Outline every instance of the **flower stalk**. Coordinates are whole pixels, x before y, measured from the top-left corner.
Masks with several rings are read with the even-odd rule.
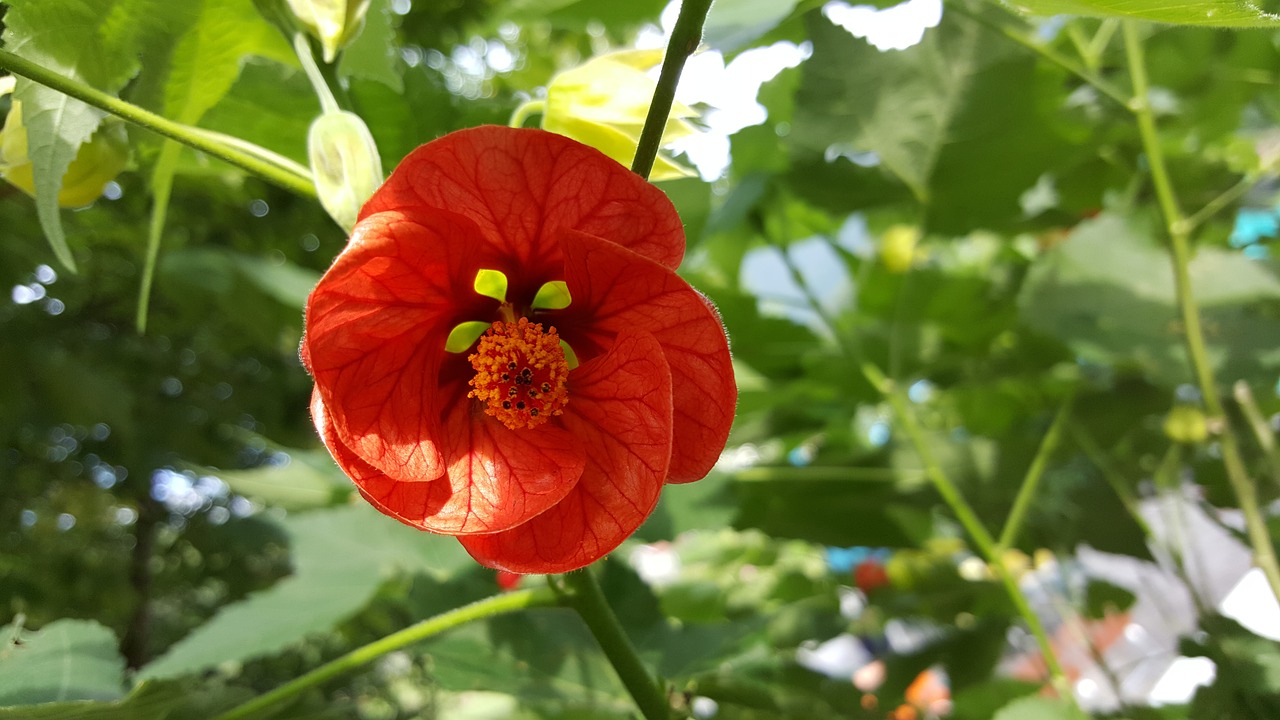
[[[305,197],[315,197],[315,191],[310,177],[298,174],[290,169],[264,159],[265,153],[251,153],[239,148],[231,147],[208,134],[191,127],[168,119],[106,93],[66,77],[0,48],[0,68],[55,90],[192,148],[209,154],[289,191]]]
[[[213,720],[240,720],[294,697],[333,678],[354,670],[390,653],[467,623],[530,608],[555,606],[558,597],[548,588],[538,588],[493,596],[430,618],[374,641],[312,670],[269,692],[219,715]]]
[[[1245,467],[1238,442],[1225,410],[1213,376],[1200,316],[1190,277],[1190,225],[1179,207],[1160,144],[1154,116],[1149,100],[1149,86],[1142,44],[1135,21],[1125,21],[1123,28],[1124,42],[1133,95],[1128,105],[1135,118],[1168,237],[1175,284],[1175,295],[1180,312],[1188,355],[1208,415],[1222,427],[1218,440],[1225,471],[1246,522],[1246,531],[1252,548],[1254,561],[1264,573],[1274,594],[1280,598],[1280,568],[1259,502],[1256,488]]]
[[[675,96],[676,88],[685,63],[701,42],[704,23],[711,6],[711,0],[683,0],[679,14],[671,35],[664,60],[631,168],[633,172],[647,179],[652,171]]]
[[[570,591],[564,598],[564,602],[578,613],[599,644],[646,720],[670,720],[670,707],[662,682],[649,673],[627,636],[620,622],[610,607],[591,568],[587,567],[563,575],[564,583]]]

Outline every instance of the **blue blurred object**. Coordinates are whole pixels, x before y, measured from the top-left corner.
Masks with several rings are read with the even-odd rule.
[[[1280,234],[1280,219],[1274,210],[1254,208],[1242,208],[1237,213],[1234,227],[1229,242],[1232,247],[1240,248],[1255,244],[1264,237],[1273,238]]]

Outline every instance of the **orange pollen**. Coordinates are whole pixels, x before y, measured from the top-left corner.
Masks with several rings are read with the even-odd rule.
[[[568,365],[555,327],[544,332],[542,325],[529,322],[528,318],[520,318],[517,322],[495,321],[479,340],[477,351],[467,358],[476,372],[470,383],[472,389],[468,395],[486,404],[485,412],[512,429],[533,428],[562,413],[568,399],[567,387]]]

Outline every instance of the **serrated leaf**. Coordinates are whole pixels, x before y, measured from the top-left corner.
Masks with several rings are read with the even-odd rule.
[[[163,28],[173,3],[151,0],[13,0],[5,17],[4,43],[7,50],[69,78],[113,95],[139,70],[138,56],[159,28]],[[75,264],[63,231],[57,200],[63,176],[81,145],[91,137],[105,114],[83,102],[20,78],[13,98],[21,101],[35,183],[37,215],[58,260],[74,272]]]
[[[928,197],[928,180],[947,137],[948,125],[961,107],[965,92],[990,45],[984,41],[982,28],[975,23],[948,23],[926,34],[922,43],[901,52],[882,52],[816,14],[809,20],[809,33],[814,45],[813,56],[803,65],[803,81],[798,92],[793,137],[809,150],[824,154],[832,150],[848,153],[874,153],[881,165],[902,180],[920,200]]]
[[[1248,0],[1186,0],[1171,3],[1166,0],[1014,0],[1010,4],[1025,12],[1040,15],[1081,15],[1099,17],[1124,17],[1166,23],[1218,27],[1280,27],[1280,15],[1263,11],[1257,4]]]
[[[398,46],[396,42],[396,32],[390,2],[386,0],[375,0],[369,7],[363,28],[358,36],[343,50],[336,69],[341,77],[376,81],[399,93],[404,91],[404,80],[398,69]]]
[[[14,635],[14,626],[0,627],[0,637],[7,642],[0,650],[0,705],[11,705],[90,700],[115,700],[124,696],[124,661],[119,652],[116,637],[111,630],[93,621],[65,619],[50,623],[38,631],[20,633],[16,642],[8,642]]]
[[[226,607],[208,622],[174,645],[167,653],[141,670],[140,679],[170,678],[193,673],[231,661],[241,661],[277,652],[314,633],[325,632],[363,608],[385,578],[398,571],[445,573],[471,562],[455,539],[417,531],[382,515],[364,503],[287,518],[284,524],[292,543],[295,572],[272,587]]]

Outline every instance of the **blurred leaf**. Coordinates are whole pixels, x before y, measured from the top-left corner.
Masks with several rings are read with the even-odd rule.
[[[287,519],[284,524],[292,543],[295,573],[269,589],[224,607],[213,619],[170,648],[167,653],[141,670],[141,679],[167,678],[189,674],[230,661],[240,661],[276,652],[314,633],[326,631],[364,607],[384,579],[398,570],[445,573],[471,562],[453,538],[428,534],[402,525],[362,503],[330,510],[320,510]]]
[[[971,23],[950,23],[926,35],[922,43],[903,51],[882,52],[818,15],[810,15],[809,29],[814,45],[813,55],[804,65],[803,81],[799,90],[792,138],[821,155],[832,147],[845,152],[873,152],[883,167],[894,174],[922,200],[929,195],[928,182],[951,121],[960,108],[966,90],[990,45],[982,42],[982,29]]]
[[[788,468],[757,468],[751,480],[735,482],[734,489],[739,498],[739,514],[734,522],[734,528],[757,528],[771,535],[802,539],[833,546],[914,547],[930,534],[932,526],[930,513],[923,504],[912,504],[912,497],[898,494],[891,482],[860,482],[853,479],[804,479],[806,468],[790,472]],[[855,476],[857,468],[847,468],[850,478]],[[842,468],[830,468],[839,475]]]
[[[1066,240],[1035,262],[1025,284],[1019,303],[1023,319],[1030,327],[1064,341],[1083,361],[1140,370],[1150,381],[1171,388],[1190,379],[1169,258],[1141,225],[1109,212],[1078,226]],[[1190,262],[1191,279],[1209,346],[1209,359],[1216,376],[1224,383],[1240,379],[1269,383],[1280,364],[1280,349],[1272,342],[1280,297],[1280,279],[1273,268],[1235,252],[1204,246]]]
[[[32,704],[84,700],[116,700],[124,696],[124,659],[120,656],[115,635],[111,630],[92,621],[66,619],[53,622],[34,632],[24,631],[13,641],[15,627],[11,625],[0,628],[0,636],[6,644],[0,649],[0,705]]]
[[[302,311],[305,307],[307,298],[320,278],[320,273],[286,262],[273,262],[269,259],[244,255],[236,255],[232,258],[237,269],[256,286],[265,293],[287,306]]]
[[[174,710],[183,704],[186,698],[182,689],[176,686],[145,683],[138,687],[126,698],[108,702],[61,702],[30,706],[0,708],[0,720],[172,720]]]
[[[397,93],[403,92],[404,84],[400,68],[395,23],[389,0],[375,0],[368,9],[363,29],[350,45],[343,50],[336,69],[341,77],[375,81],[383,84]]]
[[[1208,657],[1217,667],[1214,682],[1198,689],[1190,707],[1189,717],[1247,718],[1261,720],[1280,716],[1280,643],[1253,634],[1234,620],[1213,614],[1202,619],[1200,625],[1202,632],[1192,640],[1184,640],[1181,650],[1184,655]]]
[[[712,49],[728,54],[744,48],[774,28],[791,13],[799,0],[718,0],[713,5],[706,19],[703,41]]]
[[[1101,619],[1109,614],[1127,611],[1136,600],[1136,596],[1129,590],[1107,582],[1091,578],[1086,589],[1085,608],[1086,617],[1094,619]]]
[[[1166,0],[1012,0],[1010,4],[1023,11],[1041,15],[1079,15],[1103,17],[1125,17],[1159,22],[1217,27],[1280,27],[1280,16],[1262,11],[1255,3],[1244,0],[1192,0],[1172,4]]]
[[[282,464],[270,464],[247,470],[221,470],[202,468],[201,473],[216,476],[226,482],[233,492],[285,510],[305,510],[325,507],[340,503],[354,492],[354,486],[334,468],[329,455],[322,451],[289,450],[288,461]]]
[[[992,720],[1078,720],[1080,714],[1060,700],[1040,697],[1024,697],[1016,700],[1002,708],[993,716]]]

